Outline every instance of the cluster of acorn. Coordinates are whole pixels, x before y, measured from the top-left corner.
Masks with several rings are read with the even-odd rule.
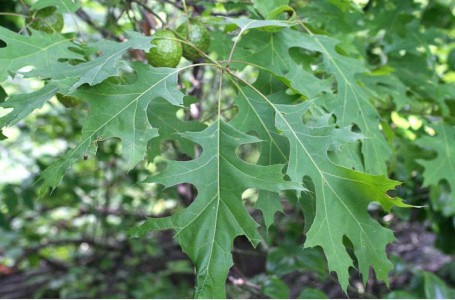
[[[204,53],[208,50],[210,43],[210,35],[208,30],[203,23],[195,19],[189,19],[177,28],[176,33],[170,30],[158,30],[153,35],[154,39],[150,42],[156,47],[151,48],[146,55],[149,62],[152,66],[159,67],[176,67],[179,63],[182,56],[191,61],[195,61],[204,56]]]
[[[176,29],[176,33],[170,30],[161,29],[155,32],[153,36],[154,38],[151,42],[153,46],[146,55],[150,64],[156,67],[176,67],[179,63],[182,56],[191,61],[195,61],[203,56],[208,49],[210,44],[210,35],[208,30],[203,23],[195,19],[189,19]],[[41,32],[52,33],[59,33],[63,28],[64,23],[62,15],[56,12],[56,7],[51,6],[32,12],[32,20],[30,27]],[[73,107],[80,104],[80,100],[70,96],[65,96],[58,93],[56,98],[66,107]]]
[[[159,67],[176,67],[179,63],[182,56],[191,61],[195,61],[203,56],[208,49],[210,44],[210,35],[208,29],[203,23],[196,19],[189,19],[177,28],[176,32],[166,29],[158,30],[153,35],[154,39],[150,42],[154,45],[146,55],[149,62],[152,66]],[[51,6],[35,11],[32,16],[33,20],[30,25],[33,29],[48,33],[61,32],[64,24],[62,15],[57,13],[55,7]]]

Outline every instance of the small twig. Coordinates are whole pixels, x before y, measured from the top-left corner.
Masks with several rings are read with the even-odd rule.
[[[25,4],[23,0],[19,0],[19,2],[24,10],[24,11],[28,13],[29,9],[27,5]]]
[[[142,3],[138,0],[133,0],[132,2],[136,3],[138,5],[148,12],[152,14],[154,16],[160,21],[163,27],[164,27],[164,24],[166,24],[162,18],[156,13],[151,9],[143,3]]]
[[[132,10],[131,2],[129,2],[127,3],[128,7],[127,15],[129,20],[133,25],[133,26],[136,31],[140,31],[138,27],[139,25],[139,23],[136,17],[136,15],[133,9]],[[132,13],[132,17],[131,19],[130,12]]]
[[[235,272],[237,274],[237,278],[231,275],[228,276],[228,280],[235,286],[241,286],[249,288],[252,292],[261,298],[264,298],[262,292],[262,287],[248,280],[247,278],[242,272],[239,268],[234,265],[231,271]]]
[[[101,27],[94,23],[86,12],[81,9],[80,9],[76,11],[76,15],[82,20],[85,22],[97,31],[101,33],[101,34],[104,38],[108,38],[111,34],[109,31]],[[118,40],[117,36],[116,39]]]
[[[171,0],[161,0],[161,2],[167,3],[172,5],[180,10],[184,10],[183,6],[179,5],[178,3],[170,1]]]
[[[233,276],[228,276],[229,281],[234,285],[237,286],[246,286],[252,288],[258,292],[258,294],[261,290],[261,287],[243,278],[236,278]]]

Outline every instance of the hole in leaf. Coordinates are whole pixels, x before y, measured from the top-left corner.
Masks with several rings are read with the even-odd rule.
[[[62,63],[67,62],[71,65],[77,65],[85,62],[87,61],[75,59],[69,59],[61,58],[57,60],[57,61]]]
[[[261,143],[251,143],[239,145],[236,150],[236,155],[242,160],[250,164],[256,164],[260,156],[261,152]],[[258,135],[254,132],[249,132],[248,134],[256,136]]]
[[[116,138],[111,138],[105,139],[102,137],[100,137],[96,139],[97,145],[96,160],[99,161],[109,161],[113,157],[120,158],[122,155],[122,144],[120,139]]]
[[[388,190],[386,193],[388,197],[392,198],[396,198],[397,196],[397,190],[393,189],[394,190]]]
[[[258,199],[258,190],[253,188],[252,188],[245,190],[242,194],[242,200],[245,202],[254,206],[254,205]]]
[[[0,39],[0,48],[3,48],[7,46],[7,43],[4,41]]]
[[[348,53],[343,49],[342,45],[338,44],[340,45],[335,46],[335,51],[339,54],[346,57],[349,57]]]
[[[201,156],[203,151],[202,147],[200,145],[186,139],[182,138],[183,139],[175,139],[173,140],[169,139],[161,142],[159,146],[160,156],[166,160],[181,161],[189,161]],[[153,139],[148,143],[153,147],[157,140]]]
[[[354,246],[351,240],[345,235],[343,237],[343,243],[349,256],[352,258],[354,266],[358,269],[358,261],[356,256],[355,255],[354,250]]]
[[[358,133],[362,132],[361,131],[358,125],[354,123],[351,130],[354,132]]]
[[[196,198],[198,194],[198,192],[196,188],[192,184],[188,183],[181,183],[176,186],[177,193],[180,199],[183,203],[185,206],[189,206]]]
[[[321,62],[322,64],[323,56],[320,52],[312,51],[298,47],[294,47],[289,49],[289,55],[291,56],[295,63],[302,65],[307,71],[311,71],[311,66],[314,65],[319,65]]]
[[[279,93],[276,93],[285,90],[287,87],[283,82],[279,80],[273,75],[268,72],[262,71],[260,71],[255,82],[254,83],[255,88],[262,92],[265,96],[266,94],[269,99],[273,97]],[[276,100],[280,100],[276,97],[278,99],[273,99]]]
[[[182,209],[191,205],[197,197],[198,192],[194,185],[189,183],[181,183],[172,187],[166,188],[160,184],[154,184],[152,191],[153,199],[151,211],[152,216],[166,216],[171,215],[176,213]]]
[[[316,202],[315,187],[312,179],[308,176],[303,176],[303,186],[308,190],[303,192],[302,191],[299,201],[302,207],[302,210],[304,214],[304,232],[308,231],[313,223],[315,217],[316,211]]]
[[[241,71],[236,75],[238,76],[249,83],[252,84],[257,80],[259,73],[258,69],[256,67],[249,65],[248,65]]]

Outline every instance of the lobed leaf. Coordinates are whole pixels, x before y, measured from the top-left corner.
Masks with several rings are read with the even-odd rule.
[[[455,141],[455,126],[441,123],[435,125],[434,128],[436,132],[436,136],[426,136],[419,138],[416,142],[417,145],[424,148],[429,148],[436,151],[437,157],[431,160],[417,160],[418,163],[422,165],[425,169],[423,173],[424,179],[424,186],[439,185],[442,181],[446,181],[449,185],[451,190],[451,200],[450,205],[455,208],[455,147],[454,149]]]
[[[183,249],[195,263],[197,275],[195,297],[200,298],[225,298],[225,283],[228,272],[233,263],[231,255],[232,244],[236,236],[245,235],[254,246],[258,244],[260,237],[256,229],[257,225],[243,205],[241,195],[247,188],[254,188],[274,192],[289,189],[302,189],[298,183],[284,181],[282,171],[283,165],[260,166],[248,164],[236,156],[235,149],[242,144],[260,141],[256,138],[242,133],[223,121],[217,120],[202,132],[188,132],[181,135],[192,141],[201,145],[203,149],[202,155],[195,160],[182,162],[170,161],[164,171],[148,178],[145,182],[156,182],[168,187],[183,183],[192,183],[198,191],[198,195],[194,202],[187,208],[169,217],[148,220],[138,228],[131,231],[135,234],[141,235],[151,230],[174,229],[176,233],[175,237]]]
[[[15,75],[22,67],[30,67],[40,72],[51,69],[59,58],[72,59],[83,59],[82,55],[69,49],[77,47],[72,41],[72,38],[68,38],[58,34],[49,34],[31,29],[32,35],[28,36],[21,35],[0,26],[0,39],[6,43],[6,47],[0,49],[0,82],[4,81],[10,75]],[[28,75],[23,73],[26,77]]]
[[[336,46],[340,43],[336,39],[326,36],[303,33],[292,29],[285,29],[280,32],[274,33],[255,33],[244,37],[243,42],[239,45],[245,49],[234,55],[234,60],[247,61],[259,66],[280,78],[292,88],[310,99],[316,98],[330,91],[327,79],[319,79],[301,66],[297,64],[289,53],[291,48],[299,48],[319,52],[323,55],[325,68],[336,79],[337,89],[320,100],[324,107],[335,114],[338,124],[342,127],[355,125],[359,127],[361,132],[366,137],[362,142],[362,150],[366,172],[377,174],[386,174],[386,162],[391,156],[391,149],[380,129],[380,117],[372,103],[366,89],[358,84],[357,74],[369,72],[360,61],[337,53]]]
[[[130,84],[119,84],[106,81],[96,86],[82,86],[72,95],[82,99],[90,104],[91,109],[83,124],[81,140],[77,146],[69,151],[60,159],[53,163],[42,172],[40,179],[42,183],[42,191],[55,188],[60,182],[67,168],[75,161],[87,153],[95,154],[97,149],[97,142],[109,138],[114,137],[122,139],[123,152],[127,158],[127,166],[130,170],[141,160],[145,157],[146,150],[148,141],[158,135],[158,130],[150,125],[147,116],[147,108],[151,101],[163,98],[175,105],[182,105],[184,95],[177,89],[177,76],[180,69],[164,68],[154,68],[136,61],[132,66],[137,75],[137,80]]]
[[[385,251],[385,246],[395,240],[392,231],[383,227],[370,217],[367,211],[369,204],[374,201],[380,203],[384,209],[390,210],[392,206],[408,207],[399,199],[393,199],[387,195],[388,191],[393,189],[400,183],[381,176],[376,176],[355,171],[335,164],[328,158],[327,153],[334,139],[341,134],[340,130],[331,125],[316,127],[303,124],[302,117],[313,103],[306,102],[298,105],[277,105],[276,125],[290,141],[289,163],[286,173],[294,181],[301,180],[305,176],[309,176],[312,180],[315,188],[316,204],[316,215],[307,236],[305,246],[309,247],[322,246],[328,261],[329,269],[337,273],[341,285],[345,290],[349,283],[349,268],[354,266],[343,242],[345,237],[351,241],[358,264],[359,271],[364,275],[364,281],[367,281],[370,265],[374,269],[378,278],[388,282],[388,272],[394,267],[387,258]]]

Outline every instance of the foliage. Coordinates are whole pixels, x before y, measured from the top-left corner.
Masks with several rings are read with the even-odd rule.
[[[352,291],[355,279],[367,284],[372,269],[378,280],[389,284],[389,276],[394,267],[385,249],[395,238],[386,221],[395,215],[405,218],[412,212],[432,219],[434,231],[442,236],[454,233],[455,207],[455,74],[451,64],[454,48],[454,5],[448,1],[413,1],[369,0],[363,6],[356,1],[329,0],[325,1],[282,0],[245,2],[177,1],[111,1],[110,7],[99,1],[39,0],[17,4],[0,28],[0,79],[2,87],[0,126],[6,153],[29,156],[26,180],[1,182],[0,221],[11,237],[10,245],[20,245],[21,235],[27,236],[39,260],[51,261],[57,255],[64,263],[88,259],[87,249],[96,249],[94,257],[106,257],[105,270],[116,270],[115,282],[124,282],[113,290],[111,285],[82,294],[79,285],[93,285],[105,279],[88,275],[84,284],[69,276],[54,284],[62,297],[97,297],[101,291],[121,297],[188,297],[184,286],[181,294],[172,289],[172,276],[193,276],[190,267],[182,257],[171,263],[154,289],[129,293],[130,287],[146,285],[147,276],[131,283],[118,266],[130,266],[135,274],[141,274],[140,258],[148,251],[151,257],[167,251],[158,241],[171,229],[177,242],[195,266],[195,297],[210,298],[256,294],[277,298],[295,296],[325,298],[311,286],[293,292],[285,278],[294,272],[311,272],[320,283],[335,276],[345,294]],[[265,253],[266,268],[249,281],[232,275],[238,264],[235,252],[241,248]],[[451,297],[454,291],[432,273],[418,273],[415,280],[424,280],[424,291],[396,290],[388,296]],[[65,15],[64,33],[47,32],[31,25],[34,10],[53,9],[58,17]],[[156,60],[161,42],[181,43],[187,60],[159,58],[160,63],[146,63]],[[66,217],[77,219],[83,213],[99,219],[99,233],[79,234],[90,229],[90,221],[65,221]],[[36,221],[43,229],[38,234],[23,220],[41,210],[44,215]],[[202,44],[191,39],[191,27],[196,23],[204,33]],[[104,11],[105,23],[97,24],[87,12]],[[78,277],[93,266],[89,261],[69,275]],[[58,102],[63,96],[82,104],[64,107]],[[33,89],[13,88],[17,78],[32,85]],[[16,266],[29,255],[8,253]],[[53,229],[58,233],[48,245],[44,231]],[[43,145],[58,149],[50,154],[33,148]],[[454,249],[439,240],[440,248],[447,253]],[[55,225],[45,224],[46,214],[54,216]],[[62,206],[63,218],[53,211]],[[427,206],[417,213],[411,206]],[[447,16],[434,22],[434,14]],[[188,38],[185,28],[192,21]],[[141,239],[126,239],[127,233]],[[115,264],[117,250],[122,260]],[[32,140],[32,149],[23,148]]]

